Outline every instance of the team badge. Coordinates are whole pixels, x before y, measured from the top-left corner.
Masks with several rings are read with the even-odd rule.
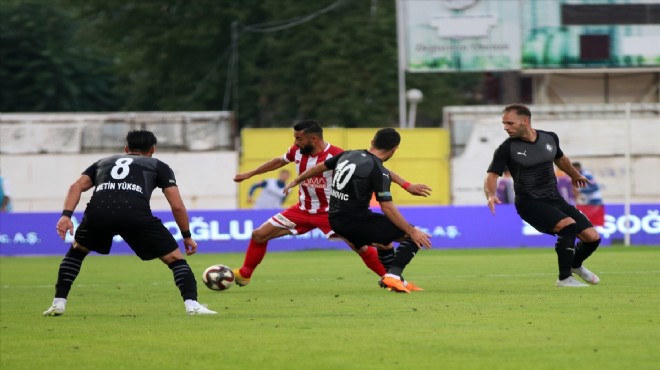
[[[546,144],[546,147],[545,147],[547,151],[552,152],[553,148],[553,146],[549,144]]]

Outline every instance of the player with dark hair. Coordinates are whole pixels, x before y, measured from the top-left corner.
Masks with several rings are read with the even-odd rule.
[[[380,282],[390,290],[408,293],[412,290],[422,290],[409,281],[405,281],[402,277],[403,271],[421,247],[430,248],[431,243],[427,234],[408,223],[393,203],[390,188],[392,173],[382,164],[392,157],[398,148],[400,141],[400,134],[392,128],[385,128],[377,131],[369,150],[353,150],[344,152],[321,163],[305,171],[287,186],[287,190],[321,173],[334,169],[334,174],[332,179],[329,218],[333,230],[355,246],[369,245],[375,243],[387,245],[395,241],[401,242],[387,267],[387,271]],[[384,214],[374,213],[369,208],[370,201],[374,192]]]
[[[153,216],[149,203],[152,192],[156,187],[161,188],[171,208],[174,217],[183,237],[183,242],[187,256],[196,253],[197,245],[191,236],[187,211],[179,192],[173,172],[167,164],[152,157],[158,140],[152,132],[142,129],[128,132],[126,139],[125,154],[109,156],[92,164],[70,187],[64,203],[64,209],[56,227],[60,237],[64,239],[67,232],[73,236],[73,224],[71,218],[83,192],[95,187],[93,194],[85,210],[84,216],[75,233],[74,241],[59,267],[55,296],[51,307],[42,314],[46,316],[58,316],[64,313],[68,295],[74,281],[78,275],[85,257],[92,251],[102,254],[109,254],[114,236],[119,234],[142,261],[158,258],[172,270],[175,283],[180,291],[187,313],[193,315],[216,314],[197,302],[197,289],[195,277],[172,235],[159,219]]]
[[[572,277],[573,272],[590,284],[597,284],[600,278],[581,264],[598,248],[601,238],[587,217],[564,199],[557,189],[557,183],[553,163],[571,178],[573,185],[577,187],[583,187],[590,182],[574,168],[570,160],[561,150],[558,136],[552,132],[533,129],[531,125],[531,113],[528,107],[520,104],[513,104],[505,107],[502,120],[505,130],[509,136],[496,150],[484,182],[484,189],[490,210],[495,215],[495,204],[501,203],[496,194],[497,178],[502,175],[504,168],[508,166],[514,180],[516,210],[520,217],[540,232],[558,236],[555,248],[558,257],[559,277],[556,284],[561,287],[582,287],[586,285]],[[576,237],[580,240],[576,245]]]
[[[299,202],[274,216],[253,231],[242,268],[233,269],[238,286],[244,286],[248,284],[254,271],[264,258],[269,240],[288,235],[300,235],[317,228],[330,238],[336,237],[329,223],[328,216],[330,189],[332,178],[332,171],[328,170],[307,179],[299,188]],[[241,182],[255,175],[279,169],[291,162],[295,163],[297,172],[301,173],[328,159],[339,155],[343,150],[324,141],[322,128],[316,120],[304,120],[293,125],[295,142],[283,156],[274,158],[253,170],[235,175],[234,182]],[[356,246],[349,243],[350,247],[359,254],[365,265],[378,275],[383,276],[386,272],[380,257],[386,263],[391,258],[389,245],[382,247],[382,252],[372,246],[362,245]],[[427,196],[431,189],[423,184],[411,184],[392,173],[393,180],[413,195]]]

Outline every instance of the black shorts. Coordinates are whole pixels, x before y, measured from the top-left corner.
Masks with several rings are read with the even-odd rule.
[[[149,214],[142,214],[137,216],[125,215],[112,217],[98,211],[94,212],[85,212],[83,219],[77,229],[74,238],[77,243],[86,248],[101,254],[109,254],[114,236],[119,234],[141,260],[151,260],[166,255],[179,248],[178,244],[172,235],[157,217]]]
[[[553,229],[558,222],[564,218],[569,217],[575,220],[579,232],[593,226],[586,216],[575,207],[568,203],[562,198],[557,199],[517,199],[515,204],[517,212],[523,220],[527,222],[538,231],[544,233],[554,235]]]
[[[384,214],[369,211],[358,215],[343,215],[341,214],[329,215],[329,220],[333,231],[350,242],[357,248],[374,243],[386,245],[403,237],[405,233],[390,221]]]

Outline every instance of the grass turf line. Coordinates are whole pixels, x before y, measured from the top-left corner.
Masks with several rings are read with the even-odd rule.
[[[381,369],[387,367],[423,369],[541,369],[576,368],[585,369],[658,368],[660,335],[660,247],[604,247],[585,264],[602,278],[601,285],[575,289],[556,289],[556,257],[552,248],[524,249],[435,250],[420,252],[406,271],[406,277],[427,290],[408,295],[391,293],[376,287],[377,277],[350,251],[316,251],[268,254],[248,287],[216,292],[204,288],[200,274],[208,266],[219,262],[233,267],[241,265],[243,254],[200,254],[187,258],[197,276],[200,298],[220,315],[187,317],[169,269],[159,261],[143,262],[133,256],[88,256],[70,295],[66,314],[61,317],[41,317],[51,301],[60,257],[0,258],[0,369],[62,369],[83,368],[106,369],[174,369],[202,367],[242,369]]]

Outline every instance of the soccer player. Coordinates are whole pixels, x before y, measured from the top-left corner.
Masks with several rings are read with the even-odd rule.
[[[234,270],[236,284],[243,286],[248,284],[254,271],[264,258],[269,240],[292,234],[299,235],[318,228],[329,238],[337,237],[331,228],[328,218],[330,183],[332,179],[332,171],[328,170],[303,182],[299,189],[299,202],[274,216],[253,231],[247,250],[243,266]],[[303,120],[294,125],[294,143],[283,156],[274,158],[250,171],[238,174],[234,178],[234,182],[241,182],[255,175],[276,170],[294,161],[298,174],[343,152],[343,150],[324,141],[322,128],[316,120]],[[385,274],[386,270],[379,257],[386,263],[391,259],[391,246],[383,246],[382,253],[372,246],[362,245],[356,246],[349,243],[350,247],[359,254],[366,266],[380,276]],[[414,195],[428,196],[431,190],[428,186],[421,184],[410,184],[392,172],[392,180]]]
[[[253,206],[254,209],[281,209],[286,197],[286,195],[282,193],[290,174],[289,170],[280,170],[278,178],[269,178],[254,184],[249,189],[247,202],[251,204],[253,203],[253,196],[256,190],[262,188],[261,192]]]
[[[398,148],[401,139],[399,133],[391,128],[385,128],[377,131],[369,150],[355,150],[347,151],[328,159],[304,172],[288,185],[285,191],[321,173],[334,170],[331,185],[329,220],[333,230],[354,245],[359,246],[375,243],[387,245],[395,241],[400,241],[390,266],[380,282],[392,291],[409,293],[413,290],[424,290],[401,278],[403,271],[421,247],[430,248],[431,243],[427,234],[408,223],[393,203],[390,188],[392,173],[382,164],[392,157]],[[374,213],[368,207],[374,192],[384,214]]]
[[[578,192],[580,196],[580,203],[590,205],[603,205],[603,201],[600,189],[600,187],[595,179],[594,175],[589,171],[582,168],[581,163],[577,162],[571,163],[575,169],[583,176],[588,180],[588,185],[582,188],[577,188]]]
[[[507,165],[514,180],[516,209],[520,217],[540,232],[558,236],[555,247],[558,258],[559,276],[556,285],[560,287],[582,287],[587,286],[573,277],[572,272],[576,274],[589,284],[597,284],[600,280],[598,276],[583,266],[583,262],[598,248],[601,238],[587,217],[566,201],[557,190],[557,183],[553,163],[571,178],[574,186],[583,188],[589,181],[576,170],[560,148],[558,136],[552,132],[533,129],[531,125],[531,113],[528,107],[520,104],[513,104],[505,107],[502,120],[505,130],[509,136],[496,150],[484,182],[484,189],[490,211],[495,215],[495,205],[502,202],[495,194],[497,180]],[[576,237],[580,240],[576,245]]]
[[[166,163],[152,157],[158,140],[152,132],[142,129],[128,132],[126,139],[125,154],[109,156],[92,164],[70,187],[64,203],[64,209],[56,227],[59,236],[64,239],[67,232],[73,236],[73,224],[71,218],[83,192],[95,187],[93,194],[85,210],[84,216],[75,234],[74,241],[59,267],[55,296],[52,305],[43,314],[47,316],[58,316],[64,313],[68,295],[74,281],[78,275],[85,257],[92,251],[102,254],[109,254],[113,237],[119,234],[142,261],[158,258],[172,270],[175,284],[179,289],[184,302],[186,313],[193,315],[217,314],[197,302],[197,289],[195,277],[172,235],[159,219],[152,215],[149,202],[152,192],[156,187],[161,188],[171,208],[173,215],[182,235],[186,254],[191,255],[197,251],[197,244],[191,237],[187,211],[179,192],[173,171]]]

